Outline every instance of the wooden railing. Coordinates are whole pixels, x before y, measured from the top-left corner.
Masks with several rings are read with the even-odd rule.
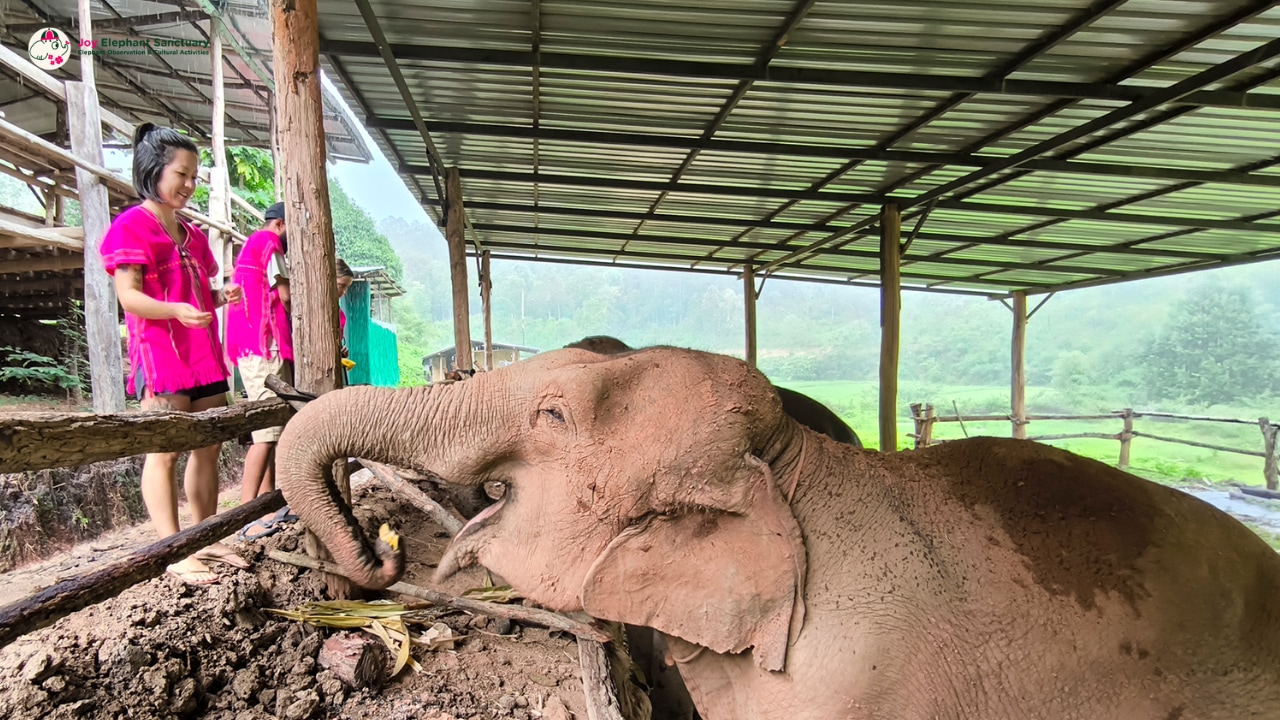
[[[1280,425],[1274,424],[1266,417],[1251,420],[1182,414],[1154,411],[1138,411],[1127,409],[1101,414],[1030,414],[1019,422],[1025,424],[1035,421],[1050,421],[1121,420],[1123,425],[1118,433],[1090,432],[1048,434],[1028,437],[1027,440],[1044,441],[1088,438],[1114,440],[1120,443],[1117,467],[1124,468],[1129,467],[1131,443],[1135,436],[1157,441],[1263,458],[1264,462],[1264,479],[1268,490],[1280,490],[1280,461],[1277,457],[1277,436],[1280,432]],[[1262,450],[1236,448],[1198,441],[1174,438],[1134,429],[1134,420],[1139,418],[1159,418],[1184,421],[1255,425],[1262,431]],[[938,415],[931,404],[914,403],[910,405],[916,431],[910,435],[914,440],[916,449],[948,441],[933,439],[933,424],[938,423],[957,422],[967,436],[964,422],[1014,422],[1012,415]]]

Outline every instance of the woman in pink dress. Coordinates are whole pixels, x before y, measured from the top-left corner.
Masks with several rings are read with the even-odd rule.
[[[131,370],[127,389],[138,397],[143,409],[194,412],[227,405],[228,373],[219,337],[215,308],[240,299],[241,289],[230,283],[218,292],[210,287],[218,268],[205,234],[175,215],[189,200],[196,186],[199,162],[196,144],[177,131],[144,123],[134,137],[133,184],[144,201],[117,216],[102,241],[101,252],[107,273],[113,274],[116,293],[126,314]],[[154,453],[146,455],[141,484],[144,501],[160,538],[179,532],[176,484],[177,453]],[[196,523],[217,513],[219,443],[189,452],[185,475],[185,491]],[[243,569],[249,564],[229,547],[219,542],[169,567],[167,571],[187,584],[208,585],[219,580],[205,562],[217,562]]]

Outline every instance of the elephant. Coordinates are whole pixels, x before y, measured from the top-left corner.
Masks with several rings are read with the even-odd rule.
[[[385,589],[404,572],[403,546],[392,530],[368,539],[329,476],[333,459],[354,456],[408,468],[461,485],[505,484],[503,498],[469,521],[453,538],[435,570],[437,582],[472,564],[483,564],[539,606],[661,631],[701,716],[707,720],[1130,718],[1158,720],[1280,717],[1280,556],[1241,523],[1194,497],[1071,453],[1030,441],[978,437],[913,451],[880,453],[837,443],[787,417],[768,379],[740,359],[656,346],[612,357],[577,349],[554,350],[460,383],[401,389],[358,387],[326,393],[289,420],[278,446],[279,481],[288,503],[356,584]]]
[[[780,397],[784,412],[804,425],[833,439],[859,448],[863,446],[857,434],[836,414],[820,402],[802,393],[775,385],[774,388]],[[612,355],[633,351],[630,346],[613,336],[596,335],[587,337],[565,346],[567,348],[579,348],[602,354]]]

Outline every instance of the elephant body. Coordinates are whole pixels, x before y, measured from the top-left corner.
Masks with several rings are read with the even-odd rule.
[[[790,649],[785,675],[758,668],[748,655],[702,653],[678,667],[703,718],[1111,718],[1140,719],[1280,717],[1280,564],[1275,553],[1245,528],[1192,496],[1126,475],[1100,463],[1026,441],[977,438],[906,454],[869,456],[826,442],[820,465],[801,477],[792,506],[805,537],[809,571],[804,630]],[[672,637],[673,655],[693,654],[697,647]]]
[[[655,348],[614,356],[562,349],[453,385],[397,390],[354,388],[327,394],[289,421],[279,444],[280,483],[288,501],[354,580],[367,587],[387,587],[403,572],[403,556],[394,543],[366,539],[324,475],[331,459],[351,455],[393,464],[468,486],[501,481],[504,498],[472,519],[454,538],[436,573],[442,578],[471,563],[484,564],[538,604],[659,631],[704,720],[891,718],[1123,718],[1173,720],[1280,716],[1280,557],[1242,524],[1195,498],[1060,450],[1026,441],[977,438],[906,453],[873,453],[833,441],[789,418],[768,379],[732,358],[669,348]]]

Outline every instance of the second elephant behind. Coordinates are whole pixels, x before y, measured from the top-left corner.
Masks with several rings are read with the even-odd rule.
[[[860,448],[864,447],[855,431],[846,424],[837,414],[815,399],[796,391],[773,385],[782,403],[782,411],[803,425],[836,441]],[[564,347],[567,348],[578,348],[605,355],[615,355],[636,350],[617,338],[603,335],[585,337]]]

